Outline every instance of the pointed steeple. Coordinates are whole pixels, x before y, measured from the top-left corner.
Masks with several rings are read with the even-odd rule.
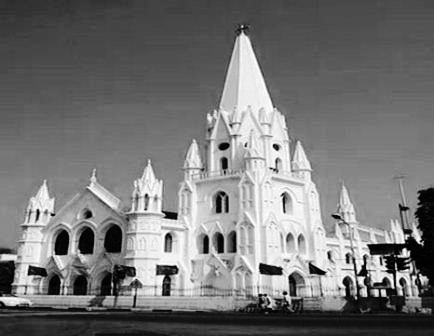
[[[191,144],[188,150],[184,164],[184,169],[202,169],[203,166],[200,154],[199,147],[195,139],[193,139]]]
[[[248,141],[246,149],[245,157],[252,158],[260,158],[264,157],[259,153],[261,153],[257,137],[253,128],[250,132]]]
[[[262,108],[269,112],[273,111],[273,105],[269,94],[260,68],[253,50],[249,37],[244,33],[244,29],[241,29],[238,36],[236,37],[235,44],[227,72],[226,78],[220,104],[220,109],[230,112],[235,110],[244,111],[250,106],[255,114]]]
[[[148,212],[156,213],[160,213],[162,208],[162,201],[163,181],[156,178],[150,160],[148,160],[147,164],[143,172],[142,177],[134,181],[133,202],[131,211]]]
[[[48,220],[50,214],[54,212],[54,204],[55,198],[50,198],[47,185],[47,181],[43,179],[43,182],[35,196],[30,198],[29,203],[26,214],[26,223],[36,222],[34,223],[40,222],[44,225]]]
[[[297,141],[293,157],[293,163],[292,161],[294,173],[296,171],[311,171],[312,169],[309,160],[308,160],[302,145],[300,141]]]
[[[354,207],[350,199],[348,191],[343,182],[342,185],[341,190],[339,196],[339,200],[337,208],[337,213],[339,213],[344,219],[347,223],[357,223],[356,219]]]

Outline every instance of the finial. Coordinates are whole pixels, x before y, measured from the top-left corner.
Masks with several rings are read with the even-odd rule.
[[[147,166],[151,166],[151,161],[149,158],[147,161]]]
[[[90,179],[91,183],[95,183],[97,181],[96,174],[96,169],[95,167],[92,171],[91,177]]]
[[[237,29],[236,30],[237,35],[244,34],[242,33],[247,34],[250,28],[250,25],[246,24],[239,24]]]

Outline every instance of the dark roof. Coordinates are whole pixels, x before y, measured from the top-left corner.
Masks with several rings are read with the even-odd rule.
[[[164,218],[171,219],[175,220],[178,219],[178,214],[177,212],[163,211],[161,212],[163,212],[165,216]]]

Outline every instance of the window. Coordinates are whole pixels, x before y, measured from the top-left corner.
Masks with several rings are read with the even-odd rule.
[[[221,168],[222,171],[226,171],[228,168],[228,159],[226,157],[222,157],[220,160]]]
[[[273,144],[273,146],[272,146],[274,150],[279,151],[281,148],[282,147],[278,144]]]
[[[274,168],[275,172],[283,171],[282,170],[282,162],[280,158],[276,158],[275,161],[275,166]]]
[[[284,214],[288,214],[292,212],[292,202],[291,198],[288,193],[284,192],[281,196],[282,211]]]
[[[233,231],[229,233],[228,238],[228,245],[227,252],[230,253],[236,253],[237,249],[236,242],[236,233],[237,232]]]
[[[39,222],[38,221],[40,217],[40,211],[38,208],[36,211],[36,215],[35,222]]]
[[[295,241],[294,237],[290,232],[286,237],[286,249],[287,253],[291,253],[295,251]]]
[[[379,263],[382,267],[383,265],[383,259],[380,255],[379,257]]]
[[[139,195],[136,195],[135,198],[135,208],[133,208],[133,210],[136,209],[134,210],[139,211]]]
[[[346,255],[345,253],[345,263],[347,264],[351,264],[351,261],[352,257],[351,253],[347,253]]]
[[[94,245],[94,235],[93,231],[89,228],[87,228],[81,233],[79,241],[78,248],[81,254],[91,254],[93,253]]]
[[[333,252],[329,250],[328,252],[327,250],[327,256],[328,260],[332,262],[334,261],[333,258]]]
[[[222,151],[223,151],[229,148],[230,146],[231,145],[227,142],[222,142],[224,143],[220,143],[218,146],[218,149]]]
[[[93,217],[93,215],[91,211],[89,209],[85,209],[83,212],[82,217],[84,219],[91,219],[89,218]]]
[[[149,201],[150,199],[148,194],[145,194],[144,199],[144,209],[146,212],[149,208]]]
[[[55,238],[54,254],[57,255],[66,255],[68,254],[69,242],[69,237],[68,233],[64,230],[61,230],[57,235],[56,240]]]
[[[164,252],[167,253],[171,253],[172,251],[173,239],[171,234],[169,233],[168,232],[165,236],[164,241]]]
[[[222,234],[218,232],[217,231],[214,235],[213,240],[213,244],[215,249],[217,253],[224,253],[224,238]]]
[[[209,252],[209,238],[207,235],[203,234],[202,234],[197,237],[197,242],[198,252],[202,254],[208,254]]]
[[[222,191],[221,191],[217,193],[215,197],[215,212],[218,213],[228,213],[229,211],[229,199],[226,193]]]
[[[307,251],[306,246],[306,242],[304,237],[301,233],[298,237],[298,245],[299,253],[302,254],[306,254]]]
[[[121,252],[122,244],[122,230],[117,225],[113,225],[107,232],[105,236],[104,243],[104,247],[106,251],[106,252],[113,253],[119,253]]]

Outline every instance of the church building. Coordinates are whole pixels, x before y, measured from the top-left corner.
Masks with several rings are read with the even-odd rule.
[[[284,116],[273,103],[249,38],[244,29],[240,29],[236,37],[219,105],[213,112],[206,115],[206,135],[203,148],[192,139],[182,167],[184,176],[178,191],[178,213],[163,212],[164,182],[157,177],[149,160],[142,173],[134,182],[127,211],[119,198],[102,186],[94,170],[87,185],[81,192],[57,209],[45,180],[36,195],[30,199],[21,228],[13,290],[19,294],[79,295],[111,295],[115,265],[135,267],[135,274],[127,274],[120,280],[119,295],[131,295],[130,283],[137,278],[142,285],[138,290],[140,295],[159,296],[203,296],[232,295],[248,297],[263,293],[279,296],[285,289],[292,297],[321,296],[353,296],[358,282],[361,295],[378,295],[378,291],[367,292],[372,283],[383,283],[385,287],[392,285],[393,278],[386,270],[381,257],[369,255],[368,243],[403,243],[404,235],[398,222],[392,220],[389,231],[362,225],[357,221],[355,208],[344,184],[340,192],[337,209],[328,211],[338,213],[343,220],[337,222],[332,233],[326,232],[323,221],[329,213],[321,215],[319,193],[312,178],[312,167],[300,141],[292,142]],[[398,273],[398,293],[409,296],[418,295],[414,279],[407,271]],[[29,265],[44,268],[48,276],[28,275]],[[355,280],[353,252],[358,273],[365,265],[370,277],[359,276]],[[267,269],[260,272],[260,264]]]

